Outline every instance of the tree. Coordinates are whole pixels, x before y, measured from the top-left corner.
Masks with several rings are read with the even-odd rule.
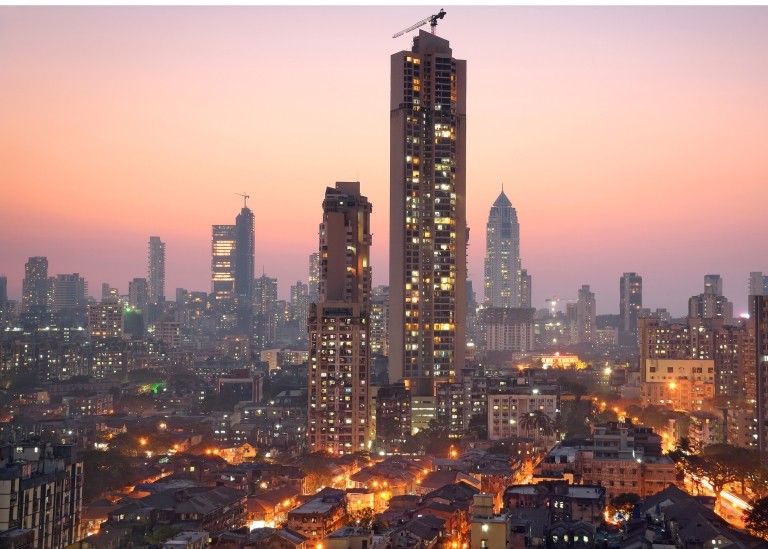
[[[748,514],[745,521],[747,529],[752,535],[768,540],[768,497],[764,497],[753,504],[752,509]]]
[[[594,416],[594,409],[591,401],[578,399],[563,401],[561,405],[561,416],[562,428],[566,438],[578,435],[585,435],[590,433],[589,424]]]
[[[544,413],[538,410],[525,415],[520,418],[520,425],[530,434],[533,430],[535,444],[538,444],[540,434],[544,434],[545,436],[549,436],[554,433],[551,419]]]
[[[349,514],[346,523],[347,526],[357,526],[366,528],[370,528],[372,526],[376,516],[372,508],[365,508]]]

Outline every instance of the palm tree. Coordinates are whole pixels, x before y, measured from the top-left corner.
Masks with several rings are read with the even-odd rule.
[[[551,418],[538,409],[525,415],[520,418],[520,424],[529,434],[532,429],[534,432],[534,441],[536,445],[538,445],[540,432],[547,436],[553,435],[554,431]]]

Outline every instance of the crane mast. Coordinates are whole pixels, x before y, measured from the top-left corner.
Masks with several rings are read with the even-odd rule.
[[[424,25],[430,23],[432,35],[436,33],[436,29],[437,23],[439,19],[443,19],[446,13],[442,8],[438,13],[424,19],[416,23],[405,29],[394,34],[392,38],[396,38],[400,36]]]

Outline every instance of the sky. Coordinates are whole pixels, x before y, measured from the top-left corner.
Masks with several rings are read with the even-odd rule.
[[[392,34],[440,10],[432,6],[0,7],[0,273],[8,277],[9,298],[19,299],[25,262],[29,256],[48,256],[50,274],[79,272],[96,296],[105,281],[127,294],[129,279],[147,276],[148,236],[157,234],[166,244],[166,295],[173,296],[177,287],[210,292],[210,225],[233,223],[247,193],[255,218],[256,272],[278,278],[280,298],[288,298],[291,284],[307,280],[309,254],[317,250],[324,189],[338,181],[357,180],[373,205],[373,285],[388,283],[389,55],[410,48],[415,31],[393,40]],[[737,314],[745,311],[749,271],[768,271],[768,7],[634,6],[555,7],[494,6],[480,7],[446,6],[436,33],[450,41],[454,57],[467,60],[467,200],[470,231],[469,275],[481,301],[487,212],[503,186],[520,219],[522,264],[532,276],[533,306],[544,307],[546,298],[574,299],[583,283],[595,291],[598,314],[618,313],[619,277],[630,270],[642,275],[644,306],[685,315],[688,297],[702,292],[704,274],[719,273]]]

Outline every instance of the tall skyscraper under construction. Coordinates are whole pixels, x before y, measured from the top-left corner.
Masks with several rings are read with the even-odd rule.
[[[414,399],[413,414],[434,415],[439,384],[459,381],[465,358],[466,286],[466,61],[454,59],[448,40],[421,30],[413,40],[412,49],[398,52],[391,56],[390,151],[390,325],[389,374],[392,381],[404,379]]]

